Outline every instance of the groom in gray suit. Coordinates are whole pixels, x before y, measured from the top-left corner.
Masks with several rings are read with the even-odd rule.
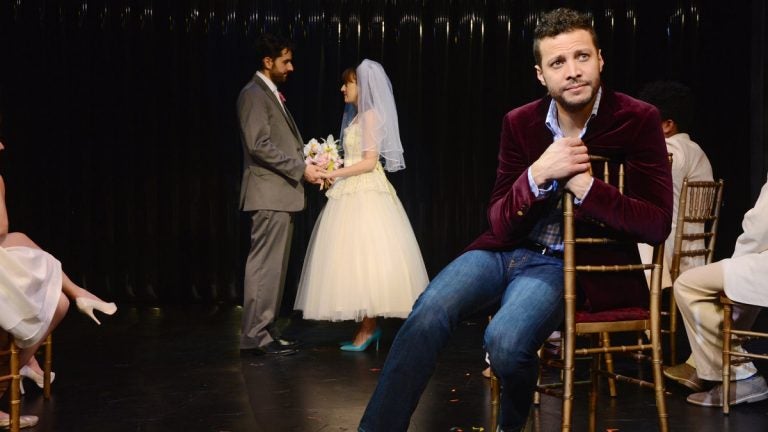
[[[293,71],[291,42],[265,33],[256,43],[256,52],[260,68],[239,94],[237,105],[244,156],[244,168],[241,185],[240,210],[251,213],[250,251],[245,265],[244,296],[240,349],[242,354],[255,354],[289,355],[296,352],[296,343],[282,338],[274,324],[281,302],[293,228],[293,213],[304,209],[305,201],[302,179],[312,183],[321,183],[319,167],[304,163],[302,138],[281,94],[276,85],[285,82],[289,73]]]

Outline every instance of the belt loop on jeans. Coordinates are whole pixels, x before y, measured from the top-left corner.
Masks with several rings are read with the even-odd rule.
[[[553,257],[563,259],[563,252],[561,251],[554,250],[547,246],[541,244],[529,239],[524,239],[518,246],[532,251],[540,254]]]

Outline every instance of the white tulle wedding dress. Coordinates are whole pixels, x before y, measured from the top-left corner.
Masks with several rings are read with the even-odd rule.
[[[338,179],[326,194],[328,200],[315,225],[306,255],[294,308],[302,311],[305,319],[336,321],[345,320],[361,320],[365,317],[407,317],[416,299],[429,282],[420,250],[408,218],[394,189],[387,179],[381,166],[379,162],[372,171],[358,175]],[[345,165],[349,166],[362,160],[360,123],[352,122],[344,132]]]

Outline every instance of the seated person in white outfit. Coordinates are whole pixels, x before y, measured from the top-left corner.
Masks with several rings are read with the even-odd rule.
[[[693,123],[694,100],[691,90],[682,84],[671,81],[655,81],[643,87],[638,98],[652,104],[659,109],[662,120],[662,126],[668,150],[672,155],[673,199],[673,215],[671,232],[665,243],[664,256],[664,263],[662,271],[662,287],[672,287],[670,273],[678,213],[679,200],[683,182],[686,178],[690,181],[712,181],[713,177],[711,165],[706,155],[696,142],[692,141],[688,133]],[[693,354],[684,363],[664,369],[664,373],[667,377],[697,392],[704,391],[704,383],[696,376],[695,361]],[[680,258],[679,273],[706,263],[703,256]],[[650,245],[640,244],[639,249],[643,262],[651,262],[653,249]],[[703,232],[704,228],[702,224],[687,224],[686,233]],[[704,249],[704,239],[693,242],[689,242],[684,246],[688,249]],[[650,270],[645,273],[650,279]]]
[[[738,237],[732,257],[704,266],[693,268],[680,275],[674,283],[674,294],[681,312],[690,344],[696,361],[695,377],[698,385],[706,389],[707,383],[716,384],[708,391],[702,391],[688,395],[687,402],[702,406],[722,406],[722,379],[722,330],[723,314],[718,295],[723,291],[734,301],[762,307],[768,306],[768,182],[762,188],[755,206],[745,214],[742,224],[743,233]],[[752,362],[732,366],[732,381],[730,399],[731,405],[768,399],[768,386]],[[754,323],[760,308],[755,306],[747,306],[739,309],[734,321],[734,328],[749,329]],[[740,346],[733,350],[744,350]]]
[[[20,364],[25,365],[20,372],[23,377],[32,379],[38,386],[42,386],[42,371],[33,356],[47,336],[58,324],[67,312],[69,305],[69,298],[74,299],[79,310],[98,322],[93,313],[94,309],[110,315],[118,309],[114,303],[107,303],[72,282],[62,271],[60,262],[43,250],[22,233],[9,233],[9,220],[5,203],[6,188],[3,179],[0,175],[0,327],[11,335],[20,349],[19,358]],[[38,417],[25,415],[20,418],[20,427],[31,427],[38,423]],[[7,413],[0,411],[0,428],[9,427],[9,417]],[[5,392],[6,388],[1,388],[0,397]],[[0,141],[0,151],[5,148]]]
[[[672,156],[673,198],[673,214],[671,231],[665,243],[662,287],[672,287],[669,271],[672,260],[680,194],[684,178],[690,181],[712,181],[713,177],[711,165],[706,155],[697,143],[691,140],[688,132],[692,126],[694,106],[693,96],[689,88],[677,82],[669,81],[655,81],[643,87],[638,98],[653,105],[660,111],[663,130],[668,151]],[[705,264],[704,257],[683,257],[680,262],[680,272]],[[643,244],[639,248],[643,262],[652,262],[652,246]],[[686,233],[703,232],[704,228],[702,224],[687,224]],[[704,240],[685,245],[689,249],[704,248]],[[646,273],[650,278],[650,270]]]

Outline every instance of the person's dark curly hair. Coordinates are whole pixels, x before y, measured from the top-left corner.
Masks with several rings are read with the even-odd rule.
[[[687,133],[692,128],[694,107],[693,95],[690,88],[678,82],[670,81],[655,81],[645,85],[639,93],[638,98],[655,106],[660,112],[662,121],[673,119],[677,127],[679,133]]]
[[[599,49],[598,39],[593,27],[591,18],[587,15],[567,8],[559,8],[544,14],[538,22],[534,32],[534,36],[533,51],[535,59],[537,65],[541,66],[541,54],[539,44],[542,39],[547,38],[555,37],[561,34],[577,30],[585,30],[589,32],[592,38],[595,48]]]
[[[263,58],[268,58],[275,59],[281,56],[284,49],[291,51],[293,51],[294,47],[291,41],[279,36],[265,33],[259,36],[255,43],[255,50],[256,58],[258,62],[258,66],[260,70],[264,68]]]

